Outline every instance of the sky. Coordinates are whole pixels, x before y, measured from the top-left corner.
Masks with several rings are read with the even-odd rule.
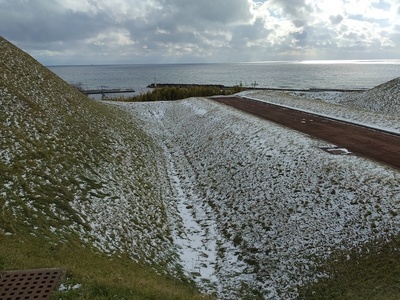
[[[141,63],[202,63],[247,62],[293,60],[400,59],[400,0],[394,0],[170,0],[0,0],[0,35],[24,50],[45,65]]]

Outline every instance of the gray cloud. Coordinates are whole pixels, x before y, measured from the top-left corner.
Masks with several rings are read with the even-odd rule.
[[[305,29],[300,30],[302,31],[296,32],[293,35],[293,36],[296,41],[296,45],[304,47],[304,46],[308,45],[309,38],[309,34],[307,30]]]
[[[266,37],[268,36],[269,32],[264,28],[264,24],[263,20],[259,19],[257,19],[254,24],[241,25],[236,27],[232,30],[232,38],[230,42],[232,46],[238,47],[242,46],[248,42],[253,41],[255,42],[261,40]]]
[[[175,8],[176,16],[179,17],[178,21],[182,20],[187,22],[200,21],[205,21],[213,23],[227,24],[248,22],[251,18],[249,1],[245,0],[230,0],[228,4],[226,0],[206,0],[198,1],[176,0],[169,0]]]
[[[329,15],[329,18],[332,24],[336,25],[337,24],[341,23],[343,21],[344,17],[341,15],[334,15],[336,16],[331,15],[330,17]]]
[[[400,14],[400,8],[393,6],[396,1],[388,0],[378,4],[368,6],[368,15],[359,14],[358,9],[352,9],[351,1],[338,0],[345,9],[334,11],[322,5],[325,2],[298,0],[270,0],[261,2],[254,0],[206,0],[202,1],[186,0],[119,0],[117,6],[109,0],[56,1],[52,0],[0,0],[0,34],[18,45],[45,63],[88,63],[141,62],[216,61],[268,60],[277,58],[298,59],[303,55],[308,58],[335,58],[348,52],[350,56],[356,52],[375,53],[379,51],[381,57],[385,55],[392,57],[396,55],[394,49],[400,45],[399,31],[400,21],[383,13],[396,8]],[[379,19],[373,19],[375,11],[379,13]]]
[[[307,19],[314,10],[312,6],[308,4],[306,4],[305,0],[272,0],[270,1],[283,10],[283,14],[287,17],[291,17],[296,20],[298,20],[298,21]]]
[[[20,1],[7,1],[0,4],[1,9],[0,18],[0,28],[4,28],[1,33],[12,38],[16,38],[21,41],[34,41],[39,43],[43,42],[64,41],[87,38],[110,26],[111,20],[107,20],[107,15],[91,15],[79,12],[65,11],[60,11],[54,2],[50,1],[34,1],[30,2]]]
[[[393,48],[395,48],[398,53],[398,51],[400,43],[400,25],[396,25],[398,26],[395,26],[392,32],[384,34],[387,35],[390,40],[393,41]],[[398,54],[397,55],[398,57]]]

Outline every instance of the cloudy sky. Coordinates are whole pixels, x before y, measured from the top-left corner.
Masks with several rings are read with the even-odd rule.
[[[157,63],[210,62],[247,62],[277,60],[372,59],[400,59],[400,0],[188,0],[0,0],[0,35],[12,42],[46,65],[65,64]]]

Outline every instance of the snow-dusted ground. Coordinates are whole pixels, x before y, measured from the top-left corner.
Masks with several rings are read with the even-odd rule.
[[[354,98],[360,95],[360,92],[296,92],[274,91],[257,91],[255,92],[244,92],[240,95],[247,97],[285,106],[292,107],[297,109],[335,118],[341,120],[345,120],[364,125],[393,132],[400,133],[400,117],[399,112],[395,111],[392,113],[380,113],[370,110],[363,109],[340,104],[350,98]]]
[[[24,53],[0,38],[0,123],[0,193],[1,211],[11,225],[2,224],[0,234],[14,235],[21,224],[30,230],[32,235],[44,237],[61,244],[78,234],[82,240],[110,254],[126,253],[133,259],[180,276],[176,263],[178,258],[185,273],[192,278],[206,291],[216,293],[220,299],[239,299],[252,293],[264,295],[266,299],[290,299],[296,296],[296,287],[327,274],[317,274],[314,269],[319,258],[327,258],[334,250],[355,247],[374,238],[383,238],[399,233],[400,172],[359,157],[348,155],[331,155],[319,148],[334,146],[205,99],[200,98],[171,102],[117,104],[135,117],[102,104],[90,101]],[[399,118],[387,114],[383,117],[315,100],[295,97],[285,93],[275,94],[259,92],[248,96],[358,121],[398,131]],[[390,91],[399,91],[398,85],[390,85]],[[383,94],[378,88],[374,95]]]
[[[143,128],[164,151],[164,159],[160,159],[160,168],[165,175],[165,201],[175,243],[179,248],[179,253],[184,270],[191,277],[206,291],[216,293],[220,299],[239,298],[247,293],[260,293],[267,299],[288,299],[296,297],[296,287],[326,275],[316,273],[315,269],[318,259],[328,258],[335,250],[356,247],[375,238],[385,238],[400,232],[400,172],[396,170],[354,155],[332,155],[320,149],[332,145],[203,98],[192,98],[181,101],[149,103],[117,103],[142,122]],[[304,99],[280,92],[255,92],[247,96],[364,123],[398,131],[398,117],[385,121],[372,114],[335,105],[320,100]]]

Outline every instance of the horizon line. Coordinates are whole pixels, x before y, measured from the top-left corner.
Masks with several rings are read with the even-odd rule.
[[[178,63],[174,62],[168,63],[117,63],[95,64],[83,64],[79,63],[73,64],[53,64],[45,65],[43,66],[50,67],[80,66],[114,66],[121,65],[119,66],[128,65],[189,65],[193,65],[222,64],[275,64],[283,63],[302,64],[400,64],[400,58],[396,59],[325,59],[295,60],[277,60],[255,61],[229,62],[182,62]]]

